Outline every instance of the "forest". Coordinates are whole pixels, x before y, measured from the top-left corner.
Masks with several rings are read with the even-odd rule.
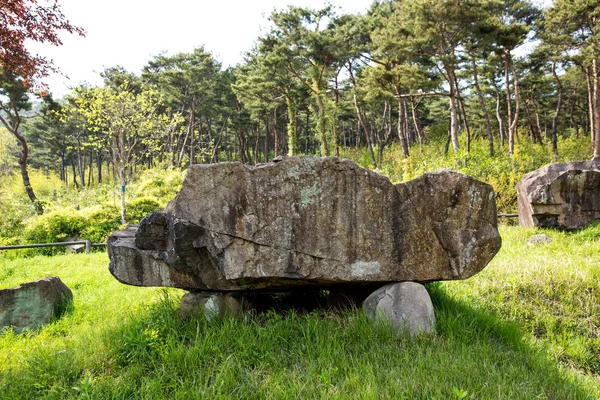
[[[7,68],[3,69],[0,103],[5,130],[0,137],[0,173],[6,175],[19,166],[30,201],[36,202],[35,188],[28,184],[27,167],[57,173],[62,181],[83,189],[110,177],[125,187],[139,168],[163,166],[181,168],[193,163],[211,163],[236,160],[253,165],[283,155],[344,155],[353,148],[368,155],[367,166],[383,168],[387,149],[399,145],[401,157],[407,159],[433,141],[443,141],[443,153],[468,154],[479,145],[491,159],[497,155],[513,157],[519,146],[548,146],[556,160],[559,156],[558,140],[572,138],[588,141],[580,158],[600,155],[600,135],[598,49],[598,18],[600,7],[596,2],[558,0],[544,10],[525,0],[419,1],[376,1],[366,13],[357,15],[338,14],[331,5],[319,10],[290,7],[270,14],[270,30],[260,37],[237,67],[225,69],[202,46],[187,53],[154,56],[140,71],[127,71],[117,65],[102,71],[103,87],[77,86],[64,99],[55,100],[48,92],[32,102],[26,81]]]

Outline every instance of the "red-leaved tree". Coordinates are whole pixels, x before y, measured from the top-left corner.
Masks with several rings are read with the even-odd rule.
[[[25,138],[19,131],[21,120],[19,111],[29,107],[27,92],[42,94],[47,89],[42,79],[56,70],[51,60],[36,54],[31,54],[26,48],[27,41],[52,44],[57,46],[62,44],[59,36],[61,32],[73,33],[85,36],[82,28],[72,25],[65,17],[61,11],[57,0],[0,0],[0,121],[17,139],[21,145],[21,154],[19,158],[19,164],[24,185],[27,193],[32,202],[37,203],[37,199],[31,186],[27,170],[28,148]]]
[[[31,54],[25,47],[27,40],[42,43],[49,43],[57,46],[62,44],[59,35],[61,31],[78,34],[84,37],[84,32],[82,28],[72,25],[65,17],[61,11],[57,0],[49,0],[40,2],[36,0],[0,0],[0,66],[23,79],[23,83],[28,87],[33,85],[35,89],[43,88],[43,84],[40,79],[56,71],[51,60],[41,56]]]

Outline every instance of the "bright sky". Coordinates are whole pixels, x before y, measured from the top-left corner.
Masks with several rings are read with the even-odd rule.
[[[85,82],[94,85],[101,85],[99,73],[107,67],[121,65],[130,71],[137,73],[153,56],[161,53],[174,54],[181,52],[190,52],[195,48],[203,45],[224,67],[233,66],[242,60],[242,54],[251,49],[255,41],[268,26],[267,18],[273,9],[282,10],[289,4],[318,9],[326,4],[321,0],[291,0],[287,1],[267,0],[176,0],[164,1],[120,0],[87,1],[77,0],[59,0],[63,13],[72,24],[83,27],[87,33],[85,38],[72,35],[63,35],[63,45],[59,47],[32,45],[28,48],[33,52],[51,58],[65,76],[53,75],[45,80],[56,99],[69,93],[69,88]],[[373,0],[331,0],[330,4],[337,8],[337,12],[362,13],[370,6]]]

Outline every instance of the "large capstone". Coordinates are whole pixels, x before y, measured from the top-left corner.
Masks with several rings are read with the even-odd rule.
[[[227,163],[191,166],[179,193],[163,212],[150,214],[140,224],[112,234],[108,241],[111,273],[121,282],[141,286],[170,286],[196,291],[256,290],[260,289],[283,290],[301,286],[329,287],[343,285],[370,285],[395,281],[427,281],[464,279],[482,270],[501,247],[501,239],[497,231],[496,206],[492,187],[468,176],[447,170],[426,174],[410,182],[394,185],[385,177],[357,166],[354,162],[334,157],[319,158],[289,157],[279,161],[252,167],[237,163]]]
[[[576,229],[584,227],[593,221],[600,220],[600,158],[591,161],[556,163],[547,165],[525,175],[517,185],[519,222],[524,227],[553,227],[563,229]]]

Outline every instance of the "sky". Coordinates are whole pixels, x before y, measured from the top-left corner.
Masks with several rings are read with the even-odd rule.
[[[182,52],[191,52],[195,47],[204,46],[224,67],[233,66],[242,61],[243,53],[250,50],[258,37],[267,31],[269,14],[275,9],[282,10],[289,4],[318,9],[325,5],[325,1],[311,0],[278,1],[274,0],[171,0],[167,1],[115,0],[91,1],[87,0],[59,0],[63,13],[72,24],[83,27],[86,31],[86,37],[66,34],[62,36],[63,46],[29,44],[28,49],[32,52],[52,59],[63,75],[56,74],[44,79],[55,98],[61,97],[80,84],[101,85],[100,72],[106,68],[120,65],[135,73],[139,73],[142,67],[155,56],[164,52],[170,55]],[[363,13],[370,5],[373,0],[329,0],[339,13]]]

